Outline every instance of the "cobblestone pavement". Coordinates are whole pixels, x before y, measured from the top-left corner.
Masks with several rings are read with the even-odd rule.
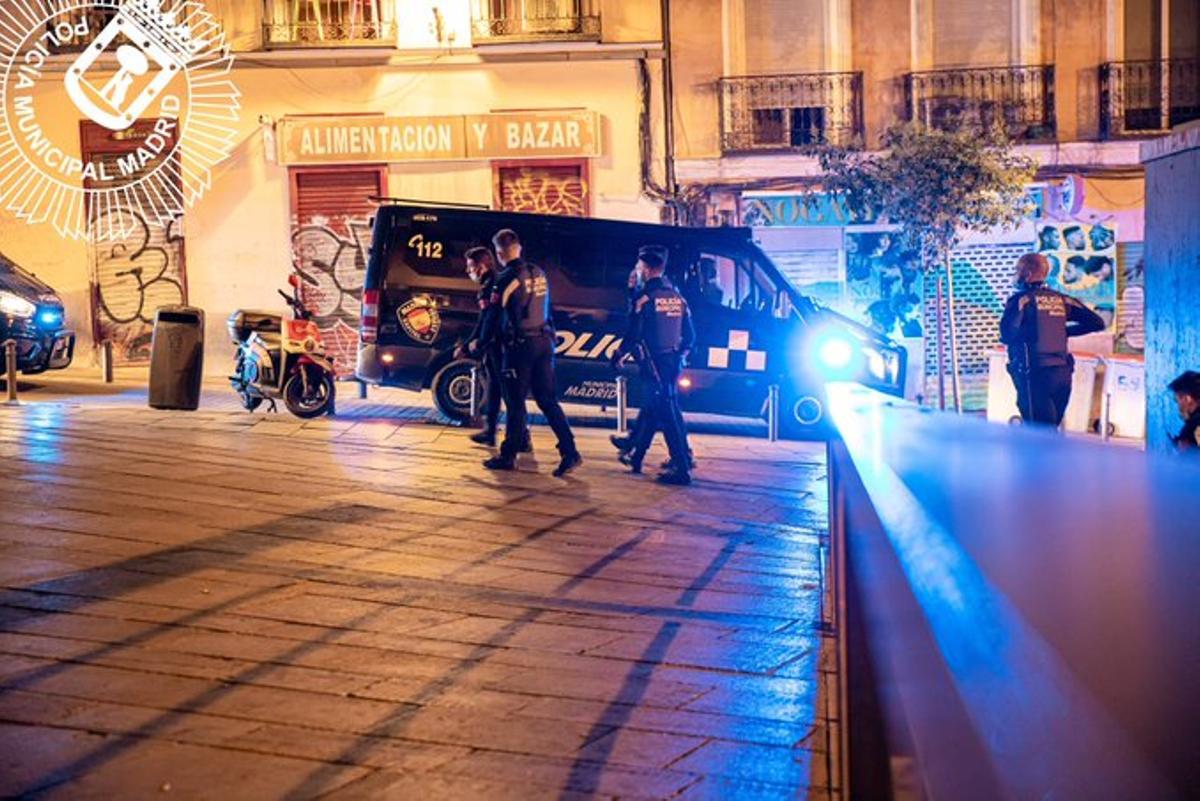
[[[534,432],[538,460],[514,474],[487,474],[465,432],[416,420],[299,420],[215,411],[173,414],[133,406],[32,404],[0,411],[0,796],[79,798],[488,798],[833,798],[837,766],[833,641],[820,635],[825,497],[822,451],[812,446],[732,437],[695,437],[700,464],[695,487],[670,489],[622,472],[601,429],[580,431],[585,467],[564,481],[551,478],[553,443],[542,428]]]

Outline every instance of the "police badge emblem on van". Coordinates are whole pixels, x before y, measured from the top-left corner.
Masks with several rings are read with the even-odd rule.
[[[432,343],[436,338],[441,326],[441,318],[435,303],[429,298],[425,296],[416,296],[399,307],[397,311],[397,317],[400,324],[407,336],[416,341],[427,345]]]

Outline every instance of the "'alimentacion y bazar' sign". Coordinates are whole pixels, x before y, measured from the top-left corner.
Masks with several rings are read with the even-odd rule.
[[[298,164],[382,163],[408,161],[471,160],[600,156],[600,121],[597,112],[576,110],[423,117],[355,116],[313,116],[285,117],[276,125],[280,164]]]

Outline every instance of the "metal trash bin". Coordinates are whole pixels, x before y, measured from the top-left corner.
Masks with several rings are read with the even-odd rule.
[[[204,313],[202,309],[184,306],[165,306],[157,309],[153,329],[149,378],[149,406],[158,409],[195,410],[199,407],[203,369]]]
[[[1109,406],[1108,421],[1113,435],[1124,438],[1145,439],[1146,404],[1145,375],[1144,361],[1141,357],[1112,355],[1105,358],[1104,393],[1107,397]]]
[[[996,348],[989,352],[989,373],[987,403],[987,418],[989,422],[1004,423],[1019,423],[1021,419],[1017,404],[1017,394],[1010,375],[1007,370],[1008,355],[1006,348]]]

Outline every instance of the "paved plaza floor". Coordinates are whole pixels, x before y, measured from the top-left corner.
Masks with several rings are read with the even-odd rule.
[[[579,430],[585,465],[568,479],[553,479],[554,444],[542,427],[535,430],[536,458],[511,475],[485,472],[465,430],[433,424],[422,416],[316,420],[229,411],[167,412],[102,400],[40,402],[35,392],[24,406],[0,409],[0,797],[252,799],[835,798],[839,765],[834,638],[823,633],[826,506],[823,453],[818,446],[699,434],[697,483],[675,489],[623,473],[601,427]]]

